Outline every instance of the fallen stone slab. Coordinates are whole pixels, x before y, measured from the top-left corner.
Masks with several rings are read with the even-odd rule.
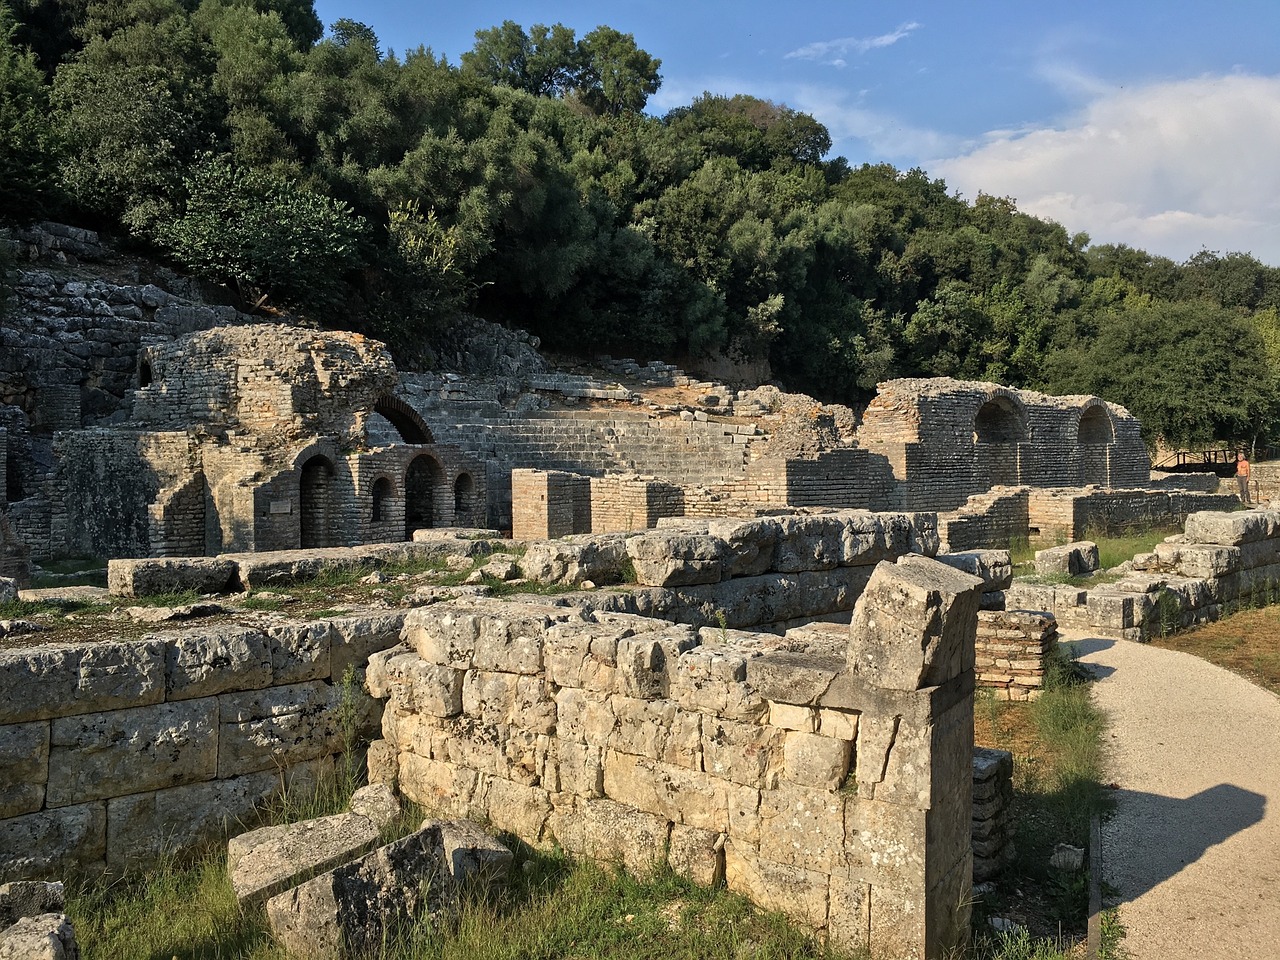
[[[321,872],[352,860],[374,847],[378,839],[379,829],[369,818],[358,813],[344,813],[285,825],[264,827],[233,838],[228,842],[228,874],[240,903],[262,902]]]
[[[455,863],[465,875],[475,866],[496,867],[499,852],[468,858],[465,840],[450,850],[450,824],[428,820],[414,833],[323,874],[269,900],[266,909],[273,936],[288,952],[312,958],[332,958],[378,951],[389,933],[406,922],[429,922],[455,907],[464,876],[455,875],[450,868]],[[486,848],[498,846],[486,838]]]
[[[228,612],[227,608],[218,603],[208,602],[202,602],[177,606],[133,606],[125,609],[126,615],[135,622],[152,623],[187,620],[220,615]]]
[[[225,593],[231,590],[237,567],[232,560],[222,557],[194,557],[190,558],[161,558],[113,559],[108,562],[108,591],[112,596],[139,597],[162,593],[192,591],[199,594]]]
[[[983,581],[982,591],[986,593],[1007,590],[1012,584],[1012,565],[1009,550],[975,550],[937,555],[935,560],[979,578]]]

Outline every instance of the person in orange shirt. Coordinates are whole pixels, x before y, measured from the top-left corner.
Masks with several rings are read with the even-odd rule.
[[[1238,455],[1236,466],[1236,477],[1238,482],[1240,498],[1244,504],[1251,504],[1249,487],[1251,472],[1251,465],[1243,452]]]

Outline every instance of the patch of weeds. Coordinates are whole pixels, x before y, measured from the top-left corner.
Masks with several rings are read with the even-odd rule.
[[[172,591],[150,594],[130,599],[129,604],[134,606],[157,607],[174,607],[188,605],[198,602],[203,598],[194,590],[189,589],[185,590]]]
[[[238,601],[239,609],[262,612],[280,612],[284,607],[284,602],[279,596],[262,596],[251,594]]]
[[[79,599],[45,599],[36,601],[16,600],[0,603],[0,619],[30,619],[40,617],[58,617],[73,613],[105,611],[109,605],[89,600]]]

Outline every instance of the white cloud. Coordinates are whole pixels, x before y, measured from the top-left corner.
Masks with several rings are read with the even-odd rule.
[[[811,60],[840,68],[848,65],[844,57],[849,54],[865,54],[872,50],[890,46],[905,38],[913,31],[919,28],[920,24],[912,21],[901,25],[890,33],[868,38],[848,37],[812,43],[787,53],[784,58]]]
[[[925,164],[928,171],[972,199],[978,192],[1015,197],[1021,210],[1058,221],[1070,231],[1087,230],[1095,243],[1121,242],[1181,261],[1200,250],[1249,251],[1267,263],[1280,264],[1280,77],[1232,74],[1109,89],[1096,94],[1080,112],[1058,127],[993,133],[977,148]]]

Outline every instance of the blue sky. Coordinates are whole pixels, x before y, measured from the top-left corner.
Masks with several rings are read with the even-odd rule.
[[[316,10],[327,25],[343,15],[366,23],[397,53],[424,44],[453,63],[474,44],[474,32],[511,19],[524,26],[561,22],[583,35],[602,23],[633,34],[641,47],[662,60],[663,87],[649,104],[658,115],[705,92],[757,95],[811,113],[831,130],[836,153],[854,163],[887,161],[902,169],[919,166],[971,200],[979,191],[1016,198],[1019,208],[1089,234],[1095,243],[1126,243],[1181,261],[1201,250],[1245,251],[1280,266],[1280,2],[1269,0],[1044,3],[959,0],[906,3],[735,2],[568,2],[413,4],[367,0],[317,0]]]

